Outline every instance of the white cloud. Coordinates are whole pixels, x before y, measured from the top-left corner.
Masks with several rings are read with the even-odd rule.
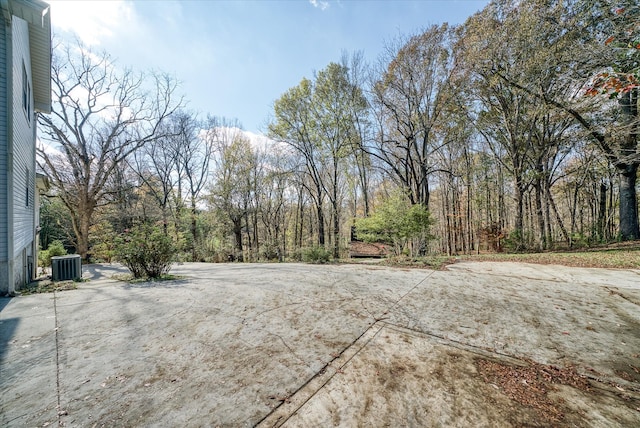
[[[319,8],[322,10],[326,10],[330,5],[328,1],[318,0],[309,0],[309,1],[314,7]]]
[[[281,143],[267,137],[266,135],[245,130],[237,127],[229,126],[219,126],[211,129],[201,129],[199,133],[200,138],[205,139],[209,130],[214,131],[218,137],[224,135],[228,142],[229,142],[235,138],[242,137],[247,140],[254,149],[263,152],[268,151],[273,147],[286,147]]]
[[[133,25],[134,13],[132,2],[124,0],[102,1],[78,1],[56,0],[50,2],[52,23],[55,29],[67,32],[74,32],[86,45],[100,45],[102,39],[115,36],[120,30],[128,28]]]

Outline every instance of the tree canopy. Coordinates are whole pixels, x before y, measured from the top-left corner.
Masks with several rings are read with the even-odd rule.
[[[300,258],[305,249],[323,247],[335,258],[345,255],[355,227],[357,236],[390,243],[400,252],[453,254],[489,250],[539,250],[639,238],[637,184],[639,166],[640,6],[634,0],[494,0],[460,26],[434,25],[385,43],[383,52],[374,63],[366,63],[362,53],[348,53],[299,81],[275,100],[265,136],[258,138],[243,131],[239,121],[185,110],[174,80],[163,74],[140,74],[118,68],[106,54],[95,54],[81,47],[57,45],[53,63],[54,103],[52,116],[39,116],[43,144],[38,151],[40,168],[50,177],[57,202],[47,204],[46,237],[68,237],[66,244],[87,257],[106,258],[113,244],[109,239],[138,224],[158,223],[183,259],[214,261]],[[54,218],[62,228],[73,229],[62,234],[55,230]]]

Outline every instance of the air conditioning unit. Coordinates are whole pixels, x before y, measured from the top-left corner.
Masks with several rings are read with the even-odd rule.
[[[57,256],[51,258],[52,268],[52,281],[71,280],[81,279],[82,275],[81,255],[76,254],[75,255]]]

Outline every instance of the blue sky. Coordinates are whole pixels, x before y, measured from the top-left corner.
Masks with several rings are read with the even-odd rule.
[[[112,55],[122,67],[127,66],[139,71],[158,70],[173,74],[181,83],[181,91],[189,102],[188,108],[202,113],[239,119],[246,130],[257,133],[264,130],[275,100],[289,88],[298,84],[303,77],[312,77],[313,72],[324,68],[332,61],[339,61],[342,53],[362,50],[368,62],[374,62],[383,50],[385,43],[399,36],[414,34],[430,25],[445,22],[458,24],[487,4],[489,0],[355,1],[290,0],[286,1],[186,1],[152,0],[69,1],[51,0],[53,32],[66,39],[74,33],[95,49],[104,49]]]

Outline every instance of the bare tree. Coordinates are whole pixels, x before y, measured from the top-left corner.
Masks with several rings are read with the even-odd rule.
[[[210,163],[214,150],[214,143],[217,137],[218,129],[218,118],[210,117],[204,122],[199,122],[196,116],[182,110],[176,116],[176,132],[172,138],[177,152],[178,190],[178,211],[184,199],[189,202],[192,260],[196,261],[198,257],[197,250],[198,234],[197,223],[198,205],[201,200],[201,194],[208,182],[210,170]]]
[[[368,152],[379,159],[391,172],[391,177],[408,192],[411,202],[428,208],[430,194],[429,175],[437,169],[432,158],[433,154],[446,142],[443,133],[438,131],[439,124],[446,123],[445,111],[448,104],[455,95],[449,86],[454,67],[451,42],[452,33],[449,27],[445,24],[441,26],[434,26],[406,41],[402,40],[388,46],[381,65],[382,69],[373,85],[373,103],[376,114],[378,134],[373,147],[368,148]]]
[[[305,175],[304,179],[300,180],[298,184],[306,189],[314,204],[316,212],[317,236],[317,243],[321,246],[325,246],[325,215],[323,206],[325,198],[323,175],[320,160],[321,154],[313,131],[314,121],[312,106],[313,82],[305,78],[298,85],[291,88],[274,103],[275,119],[269,126],[269,136],[273,139],[285,143],[291,148],[292,156],[299,160],[296,165],[298,171]]]
[[[74,46],[55,46],[52,64],[52,112],[50,116],[38,115],[42,144],[37,150],[39,167],[46,173],[53,187],[70,212],[76,243],[76,251],[86,260],[89,249],[89,231],[96,209],[113,201],[113,190],[109,185],[112,174],[132,153],[160,136],[163,123],[183,101],[175,98],[176,82],[170,76],[154,74],[149,77],[129,70],[121,71],[117,69],[107,53],[94,53],[79,43]]]
[[[172,212],[176,218],[179,210],[171,203],[180,204],[180,199],[176,194],[180,176],[179,171],[180,147],[178,143],[182,125],[181,116],[176,114],[171,116],[163,125],[162,135],[152,144],[148,144],[134,153],[132,167],[145,188],[161,209],[164,233],[168,234],[169,216]]]
[[[255,181],[254,176],[257,164],[256,154],[247,138],[243,135],[237,122],[235,123],[226,123],[219,128],[215,140],[211,143],[215,146],[216,155],[214,159],[215,168],[214,173],[215,181],[212,186],[211,193],[208,199],[210,204],[230,223],[234,239],[235,256],[240,259],[243,253],[243,228],[248,232],[248,216],[252,201],[255,196]]]

